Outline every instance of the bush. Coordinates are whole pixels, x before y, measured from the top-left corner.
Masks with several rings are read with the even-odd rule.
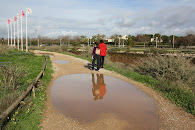
[[[61,45],[63,46],[60,46],[62,52],[67,52],[68,51],[70,47],[66,45]]]
[[[115,52],[120,51],[120,48],[118,47],[112,47],[114,48],[110,48],[108,51],[108,53],[111,52]]]
[[[26,69],[22,66],[10,65],[8,66],[4,66],[0,68],[0,86],[4,88],[8,87],[11,90],[16,90],[19,85],[22,81],[23,79],[26,75]]]
[[[0,94],[1,92],[0,101],[0,113],[1,113],[6,109],[7,109],[12,102],[19,96],[20,92],[20,91],[17,90],[20,85],[20,84],[26,75],[26,72],[23,66],[9,65],[10,66],[6,66],[0,67]]]
[[[29,46],[29,50],[37,50],[41,48],[37,46]]]
[[[145,54],[151,53],[156,55],[157,54],[163,54],[167,53],[167,50],[162,48],[157,48],[151,47],[153,48],[149,48],[144,51]]]
[[[92,53],[93,49],[94,48],[89,47],[85,47],[83,51],[82,51],[80,55],[86,57],[91,57],[93,52]]]
[[[195,66],[191,64],[191,59],[186,59],[185,57],[177,56],[178,57],[171,56],[167,56],[155,55],[157,56],[152,56],[148,57],[148,60],[142,60],[142,64],[140,64],[140,63],[135,66],[133,66],[134,70],[135,71],[141,74],[150,76],[160,81],[160,83],[156,85],[156,89],[160,90],[166,96],[172,101],[176,103],[178,106],[182,106],[185,109],[195,115],[194,111],[195,105],[195,94],[194,96],[195,90]]]
[[[7,46],[5,45],[0,45],[0,55],[3,55],[7,54]]]
[[[194,67],[191,63],[191,60],[184,57],[179,56],[175,57],[171,56],[164,56],[158,55],[156,56],[150,56],[149,55],[148,60],[142,60],[142,63],[144,64],[137,64],[134,68],[135,71],[140,73],[146,75],[150,76],[158,80],[165,82],[170,82],[175,84],[176,85],[185,88],[183,87],[187,87],[191,88],[195,93],[195,87],[194,89],[195,83],[195,65]]]
[[[60,51],[60,47],[56,45],[52,46],[47,46],[45,47],[46,51],[59,52]]]

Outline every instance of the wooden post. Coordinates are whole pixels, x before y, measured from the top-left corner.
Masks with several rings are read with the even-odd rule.
[[[34,85],[32,89],[33,95],[34,99],[35,97],[35,87]]]

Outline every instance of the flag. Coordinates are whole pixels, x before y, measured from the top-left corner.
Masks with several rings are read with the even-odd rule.
[[[27,13],[30,14],[32,13],[32,10],[29,8],[27,8]]]
[[[24,12],[22,10],[22,16],[25,16]]]
[[[10,20],[8,20],[8,24],[10,24]]]
[[[14,21],[17,21],[17,19],[14,15]]]

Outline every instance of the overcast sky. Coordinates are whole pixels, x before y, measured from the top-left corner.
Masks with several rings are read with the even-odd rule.
[[[114,34],[126,35],[149,34],[159,33],[163,35],[172,35],[175,29],[175,35],[186,35],[187,32],[191,31],[195,32],[195,0],[0,0],[0,37],[7,37],[7,21],[10,17],[17,16],[21,9],[22,9],[26,15],[26,8],[30,8],[32,10],[32,14],[28,16],[28,35],[31,37],[36,37],[39,35],[53,37],[57,37],[63,35],[83,35],[90,36],[98,34],[104,34],[108,37]],[[23,28],[24,36],[25,32],[25,17],[23,17]]]

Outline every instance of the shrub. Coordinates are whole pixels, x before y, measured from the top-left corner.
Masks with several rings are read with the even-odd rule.
[[[66,45],[61,45],[63,46],[60,46],[62,52],[67,52],[69,49],[70,48]]]
[[[149,55],[148,60],[142,60],[142,64],[140,64],[140,63],[135,66],[133,66],[134,70],[135,71],[141,74],[150,76],[160,81],[161,82],[154,87],[159,90],[173,102],[179,106],[181,106],[189,112],[190,112],[195,115],[195,94],[194,96],[195,90],[195,66],[191,64],[191,59],[188,59],[184,57],[178,56],[177,57],[171,56],[165,56],[158,55],[154,56],[150,56]]]
[[[26,72],[23,66],[9,65],[10,66],[6,66],[0,67],[0,94],[1,92],[0,101],[0,113],[1,113],[17,98],[20,93],[17,89],[20,85],[20,84],[26,75]]]
[[[47,46],[44,48],[48,51],[57,52],[59,52],[60,48],[59,46],[55,45],[53,46]]]
[[[149,55],[148,60],[142,60],[142,64],[140,64],[140,63],[135,66],[134,65],[134,70],[142,74],[150,76],[158,80],[165,82],[170,82],[178,86],[185,88],[187,87],[193,90],[194,93],[195,91],[195,87],[194,89],[195,83],[195,66],[192,65],[190,59],[186,59],[185,57],[179,56],[176,57],[172,56],[164,56],[159,55],[155,56],[150,56]]]
[[[29,46],[29,50],[36,50],[41,49],[37,46]]]
[[[110,52],[115,52],[120,51],[120,48],[118,47],[115,47],[111,48],[107,51]]]
[[[82,51],[80,55],[86,57],[91,57],[92,55],[93,48],[89,47],[85,47],[83,51]]]
[[[4,88],[9,87],[10,90],[14,90],[17,89],[17,88],[22,81],[25,76],[26,76],[26,72],[23,66],[10,65],[8,66],[2,66],[0,69],[0,75],[1,79],[0,82],[0,86]]]
[[[153,48],[149,48],[144,51],[145,54],[151,53],[156,55],[157,54],[163,54],[167,53],[167,50],[162,48],[158,48],[152,47]]]
[[[7,54],[7,46],[5,45],[0,45],[0,55],[3,55]]]

